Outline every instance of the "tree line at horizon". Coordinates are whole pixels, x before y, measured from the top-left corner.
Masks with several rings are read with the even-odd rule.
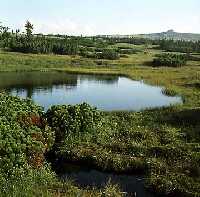
[[[176,41],[171,39],[170,40],[164,39],[158,41],[158,45],[160,46],[160,49],[165,50],[169,52],[178,52],[187,53],[198,52],[199,54],[200,50],[200,40],[196,42],[191,41],[177,40]]]
[[[145,38],[129,37],[131,38],[118,38],[112,37],[112,38],[96,36],[94,37],[71,36],[63,35],[53,35],[33,34],[34,25],[27,21],[25,25],[25,33],[21,32],[18,30],[14,31],[14,30],[9,31],[9,28],[4,26],[0,25],[0,47],[12,51],[16,52],[29,53],[51,54],[68,55],[79,55],[90,58],[105,59],[118,59],[121,51],[123,51],[111,49],[107,46],[114,45],[118,43],[125,43],[137,45],[158,45],[158,49],[164,50],[168,52],[180,52],[185,53],[200,52],[200,41],[195,42],[191,41],[175,40],[169,40],[165,39],[159,40],[153,40]],[[89,52],[95,48],[94,53],[91,56]],[[128,49],[126,54],[130,53],[130,49]]]
[[[0,27],[0,46],[14,52],[31,53],[36,53],[47,54],[51,53],[63,55],[76,55],[78,50],[78,39],[74,37],[70,39],[67,35],[62,39],[51,37],[46,36],[41,34],[39,35],[34,35],[33,32],[33,24],[31,24],[28,20],[25,25],[25,33],[20,33],[20,31],[19,30],[13,31],[13,29],[10,33],[9,28],[1,26]]]

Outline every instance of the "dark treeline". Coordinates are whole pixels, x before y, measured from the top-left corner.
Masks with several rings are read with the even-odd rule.
[[[71,37],[66,36],[63,38],[50,37],[42,35],[34,35],[32,34],[33,30],[33,26],[28,20],[25,25],[26,31],[25,33],[20,33],[19,30],[9,32],[9,28],[8,28],[1,26],[0,29],[0,45],[1,47],[9,49],[11,51],[27,53],[42,53],[44,54],[51,53],[63,55],[73,55],[78,54],[78,46],[79,38]]]
[[[76,55],[78,52],[78,41],[77,39],[67,38],[67,37],[64,39],[49,38],[44,36],[34,36],[29,40],[28,41],[26,36],[20,36],[14,37],[12,36],[9,41],[7,46],[11,51],[27,53],[39,53],[46,54],[51,53],[63,55]]]
[[[157,44],[154,41],[149,39],[136,37],[120,37],[122,38],[114,37],[105,37],[103,38],[109,42],[109,44],[124,43],[132,44],[137,45],[153,44]]]
[[[158,45],[160,45],[160,49],[165,50],[169,52],[178,52],[187,53],[196,52],[200,52],[200,41],[194,42],[190,41],[176,40],[178,41],[172,40],[168,40],[164,39],[166,40],[160,40],[158,41]]]
[[[21,33],[19,30],[13,31],[9,31],[9,28],[0,26],[0,47],[14,52],[31,53],[51,54],[51,53],[55,54],[64,55],[80,55],[85,57],[103,59],[118,59],[119,55],[115,50],[106,50],[109,44],[104,40],[100,39],[96,37],[86,37],[78,36],[80,37],[61,35],[53,35],[33,34],[33,26],[28,20],[25,25],[25,29],[26,29],[25,33]],[[98,49],[102,50],[104,51],[97,53]],[[94,53],[91,56],[90,54],[94,49]]]
[[[155,67],[160,66],[178,67],[180,67],[186,65],[187,61],[187,55],[179,54],[168,53],[164,53],[162,54],[158,54],[155,59],[154,57],[153,64]]]
[[[153,40],[144,38],[132,37],[121,38],[111,37],[105,37],[103,38],[109,42],[109,44],[124,43],[132,44],[137,45],[147,45],[149,44],[154,45],[158,45],[160,49],[165,50],[169,52],[180,52],[185,53],[200,52],[200,41],[195,42],[191,41],[177,40],[170,40],[166,39],[158,40]]]

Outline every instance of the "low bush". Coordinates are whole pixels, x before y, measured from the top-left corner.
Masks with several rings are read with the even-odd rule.
[[[111,49],[105,49],[101,52],[96,53],[96,57],[99,59],[102,59],[115,60],[120,58],[119,52],[118,54],[115,50]]]
[[[180,67],[186,65],[187,61],[187,60],[186,56],[177,54],[165,53],[166,54],[161,54],[157,55],[157,56],[153,61],[153,66],[163,66],[176,67]]]
[[[65,140],[66,140],[73,136],[81,136],[81,134],[93,133],[95,136],[96,129],[101,122],[102,117],[100,112],[94,108],[85,103],[77,105],[74,106],[70,105],[56,106],[50,107],[52,108],[47,111],[46,115],[49,125],[55,130],[56,142],[57,143],[65,144]]]
[[[82,49],[79,54],[84,57],[89,58],[96,59],[100,59],[115,60],[120,58],[120,56],[118,52],[113,49],[97,49],[99,48],[95,49],[95,51],[90,51],[92,50],[88,51],[87,49]]]
[[[46,166],[39,169],[28,168],[26,172],[20,174],[13,169],[15,175],[9,177],[5,174],[4,173],[0,173],[0,196],[3,197],[8,197],[13,196],[18,197],[25,196],[23,197],[38,196],[43,196],[47,197],[49,196],[53,196],[52,193],[51,187],[57,183],[58,186],[60,184],[56,177],[56,174],[52,172],[50,168]]]
[[[43,166],[44,162],[44,155],[47,150],[51,148],[51,147],[54,142],[54,132],[48,127],[47,123],[43,117],[43,113],[41,108],[36,106],[29,100],[21,100],[16,97],[12,97],[4,94],[0,94],[0,173],[6,173],[12,175],[15,171],[20,171],[30,166],[35,168],[39,168]]]

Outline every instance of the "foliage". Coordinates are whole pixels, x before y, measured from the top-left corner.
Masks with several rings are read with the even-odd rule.
[[[80,47],[81,46],[88,48],[86,49],[91,48],[105,48],[107,47],[109,43],[104,40],[97,37],[87,37],[83,38],[85,37],[80,37],[79,40]]]
[[[95,58],[100,59],[115,60],[119,59],[120,57],[119,52],[118,54],[117,50],[111,49],[97,48],[94,50],[82,48],[80,51],[80,55],[87,58],[91,58],[93,59]]]
[[[67,38],[61,40],[61,39],[50,38],[43,36],[39,36],[35,37],[35,35],[31,40],[27,40],[27,39],[25,36],[21,35],[16,38],[17,37],[11,37],[10,39],[7,47],[12,51],[18,52],[29,53],[41,53],[46,54],[51,53],[63,55],[73,55],[78,53],[78,45],[76,40],[72,40]]]
[[[46,124],[46,120],[44,119],[42,109],[34,104],[29,100],[21,100],[16,97],[12,97],[1,93],[0,96],[0,196],[4,197],[11,196],[46,196],[82,196],[88,195],[93,196],[107,196],[111,194],[121,196],[121,192],[114,186],[109,185],[104,189],[100,190],[94,189],[89,191],[86,189],[81,190],[68,181],[64,183],[57,179],[56,175],[46,163],[44,155],[50,149],[54,142],[54,131]],[[83,112],[81,117],[84,121],[84,116],[88,117],[88,121],[87,123],[92,125],[91,121],[93,120],[97,121],[99,112],[94,112],[93,119],[89,118],[92,112],[86,104],[82,105]],[[82,128],[89,128],[83,120]]]
[[[10,32],[8,32],[8,28],[2,27],[0,33],[0,40],[4,48],[8,48],[12,51],[18,52],[29,53],[42,53],[46,54],[51,53],[65,55],[73,55],[78,54],[78,43],[77,39],[66,37],[62,38],[48,37],[41,35],[32,35],[33,30],[33,26],[28,20],[25,25],[26,31],[26,35],[20,34],[18,30]]]
[[[56,174],[52,171],[48,165],[40,169],[35,169],[29,168],[23,175],[17,176],[8,177],[4,174],[0,174],[0,197],[12,197],[10,196],[18,197],[24,196],[25,197],[35,196],[52,197],[58,196],[69,197],[73,197],[78,196],[83,197],[87,196],[96,197],[106,196],[105,197],[113,196],[113,197],[117,196],[121,197],[123,196],[118,186],[112,185],[108,182],[105,188],[98,189],[94,188],[89,188],[91,189],[85,188],[80,189],[75,186],[73,182],[69,180],[61,181],[57,178]]]
[[[32,37],[33,30],[33,26],[28,20],[25,25],[26,31],[26,36],[29,41]]]
[[[199,155],[198,143],[190,143],[194,140],[189,140],[190,132],[186,134],[185,131],[185,115],[183,122],[176,120],[175,112],[176,108],[170,107],[172,108],[166,108],[135,113],[131,112],[114,112],[104,113],[103,115],[101,127],[94,132],[86,131],[82,136],[80,131],[78,136],[76,132],[66,135],[63,139],[63,143],[56,145],[58,149],[53,149],[59,152],[56,156],[59,158],[61,157],[63,161],[78,162],[83,165],[88,165],[103,170],[114,171],[118,173],[146,173],[147,177],[147,185],[162,195],[170,195],[181,196],[189,194],[192,196],[199,192]],[[191,131],[195,131],[191,122],[187,128]],[[61,111],[58,111],[54,114],[56,118]],[[62,116],[59,116],[61,120],[65,113],[64,110]],[[188,181],[196,184],[187,184]],[[174,120],[177,125],[173,125],[173,120]],[[187,144],[185,144],[185,138],[187,138]],[[180,110],[179,114],[183,114]],[[193,112],[191,116],[195,116]]]
[[[119,55],[115,50],[111,49],[104,49],[102,52],[96,53],[97,58],[99,59],[103,59],[114,60],[119,59],[120,56]]]
[[[123,38],[118,37],[114,37],[108,38],[110,37],[104,37],[104,39],[108,41],[108,42],[113,44],[118,43],[127,43],[137,45],[153,44],[155,42],[151,40],[150,39],[135,37],[123,37],[125,38],[121,37]]]
[[[0,94],[0,151],[0,158],[1,156],[0,165],[0,173],[7,173],[12,175],[15,172],[23,170],[23,168],[26,168],[30,165],[37,168],[43,166],[44,158],[44,153],[53,145],[54,139],[54,135],[51,129],[47,126],[46,122],[42,117],[42,113],[41,108],[36,106],[29,100],[20,100],[19,98],[8,96],[4,94]],[[16,169],[15,171],[12,169]]]
[[[200,52],[200,41],[192,42],[194,41],[175,40],[177,41],[173,40],[167,40],[166,39],[158,41],[159,46],[160,44],[160,49],[165,50],[169,52],[180,52],[187,53],[196,52]]]
[[[174,67],[178,67],[186,65],[186,57],[184,55],[174,54],[166,53],[161,54],[157,55],[157,56],[153,61],[153,65],[156,66],[165,66]]]
[[[85,134],[90,133],[94,135],[98,127],[101,122],[101,114],[97,109],[90,107],[88,104],[84,103],[79,105],[71,106],[72,105],[54,106],[50,108],[46,113],[47,120],[50,126],[55,130],[56,142],[57,144],[61,144],[61,146],[67,146],[70,144],[67,144],[67,139],[69,139],[73,136],[80,137]]]
[[[39,169],[28,168],[26,171],[20,174],[16,174],[15,172],[12,173],[16,175],[10,176],[8,178],[7,174],[1,173],[0,174],[0,196],[4,197],[13,196],[18,197],[23,196],[27,197],[32,196],[52,196],[51,193],[50,187],[58,181],[55,174],[51,170],[48,166],[46,166]],[[15,171],[15,169],[12,170]]]
[[[0,47],[6,47],[8,45],[8,41],[10,36],[10,32],[8,31],[9,29],[10,28],[0,25]],[[0,23],[1,25],[1,21]]]

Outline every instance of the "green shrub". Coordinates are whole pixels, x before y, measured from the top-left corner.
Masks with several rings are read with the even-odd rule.
[[[167,96],[177,96],[177,92],[175,90],[168,88],[163,88],[162,90],[162,94],[166,95]]]
[[[104,59],[115,60],[120,58],[119,53],[118,54],[115,50],[111,49],[105,49],[101,52],[96,53],[96,57],[99,59]]]
[[[49,124],[56,132],[56,142],[58,143],[66,139],[71,135],[78,135],[82,133],[94,133],[95,131],[96,126],[98,125],[101,120],[101,113],[95,108],[90,107],[88,104],[84,103],[83,104],[79,104],[74,106],[70,105],[56,106],[50,107],[52,108],[47,111],[46,116]]]
[[[180,67],[185,65],[187,61],[187,58],[183,55],[175,54],[167,53],[165,54],[161,54],[157,55],[157,56],[153,61],[153,65],[156,66],[163,66],[176,67]]]
[[[15,171],[12,169],[24,169],[31,165],[31,166],[36,167],[42,167],[44,162],[44,154],[52,145],[54,141],[54,134],[48,126],[46,122],[42,117],[43,114],[41,108],[36,106],[29,100],[21,100],[16,97],[12,97],[4,94],[0,94],[0,173],[6,173],[11,175]]]
[[[54,196],[51,193],[50,187],[57,182],[58,183],[55,173],[53,173],[49,167],[46,166],[40,169],[34,169],[30,168],[25,172],[23,174],[13,173],[14,175],[8,178],[6,174],[1,174],[0,172],[0,196],[3,197],[13,196],[18,197],[25,196],[23,197],[38,196]]]

